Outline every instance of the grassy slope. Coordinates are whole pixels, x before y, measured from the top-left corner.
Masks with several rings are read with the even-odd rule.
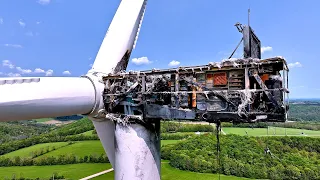
[[[217,180],[219,179],[217,174],[202,173],[198,173],[186,171],[182,171],[171,167],[168,163],[162,163],[161,166],[162,166],[161,170],[162,178],[160,179],[165,180],[196,180]],[[104,175],[94,178],[92,179],[95,180],[113,180],[114,172],[111,172]],[[238,180],[247,179],[238,177],[221,175],[221,180]]]
[[[164,145],[177,143],[179,140],[161,140],[161,146],[165,146]]]
[[[36,158],[40,158],[46,156],[54,156],[56,157],[60,155],[65,154],[63,155],[73,154],[80,157],[84,157],[85,155],[89,156],[91,154],[97,154],[95,155],[105,154],[104,150],[100,141],[96,140],[92,140],[94,141],[82,141],[76,142],[73,144],[56,150],[43,155]]]
[[[66,142],[56,142],[54,143],[49,143],[39,144],[25,148],[17,150],[7,154],[0,156],[1,157],[3,157],[12,158],[16,156],[25,157],[31,157],[31,152],[39,151],[42,148],[46,149],[49,145],[50,149],[52,149],[53,145],[56,149],[60,147],[69,144]]]
[[[23,172],[23,176],[26,177],[33,178],[40,177],[44,178],[45,177],[49,178],[53,174],[51,173],[57,172],[61,175],[63,175],[67,178],[74,180],[82,178],[111,168],[111,164],[91,164],[88,163],[84,164],[63,165],[53,166],[40,166],[18,167],[3,167],[5,168],[0,167],[0,179],[4,179],[6,177],[11,177],[15,173],[20,178],[20,172]],[[173,168],[167,163],[162,163],[162,180],[171,180],[175,179],[192,180],[196,179],[199,180],[211,180],[218,179],[218,175],[216,174],[198,173],[183,171]],[[104,175],[94,178],[94,180],[113,180],[114,172],[111,172]],[[240,180],[246,178],[242,178],[231,176],[227,176],[221,175],[221,179],[230,180]]]
[[[69,178],[73,180],[77,180],[84,177],[100,172],[104,170],[112,168],[110,164],[105,164],[101,163],[93,164],[85,163],[83,164],[62,165],[48,166],[37,166],[15,167],[0,167],[0,179],[4,179],[7,177],[12,177],[13,174],[16,174],[16,177],[20,177],[20,173],[23,172],[23,177],[34,178],[40,177],[44,178],[48,178],[55,172],[56,172],[60,175],[64,175],[66,177],[64,178]]]
[[[86,155],[94,154],[98,155],[103,154],[105,153],[103,148],[101,142],[97,140],[92,140],[94,141],[83,141],[75,142],[75,144],[70,145],[56,150],[43,155],[36,158],[41,158],[47,156],[56,156],[64,154],[64,155],[71,154],[71,153],[77,155],[75,156],[83,157]],[[175,143],[179,141],[175,140],[162,140],[161,143],[162,145]]]
[[[50,148],[50,150],[53,146],[57,149],[41,156],[40,156],[36,158],[40,158],[46,156],[55,156],[63,154],[66,155],[72,153],[78,156],[82,157],[86,155],[95,154],[99,155],[105,152],[100,141],[96,140],[92,141],[84,141],[74,142],[76,143],[59,149],[58,148],[60,147],[69,144],[66,142],[61,142],[49,143],[39,144],[25,148],[16,151],[0,156],[1,157],[5,157],[12,158],[16,156],[25,157],[30,157],[31,152],[38,151],[42,148],[44,148],[45,149],[48,145]],[[174,143],[178,142],[178,140],[161,140],[161,145],[171,144]]]
[[[39,119],[35,119],[35,121],[40,122],[46,122],[54,119],[52,118],[43,118]]]
[[[269,135],[274,135],[274,131],[275,133],[275,135],[279,135],[281,136],[285,135],[285,130],[287,134],[289,136],[320,136],[320,131],[315,131],[298,129],[288,128],[273,127],[269,127]],[[267,136],[267,128],[241,128],[225,127],[227,128],[222,128],[225,133],[227,134],[231,134],[246,135],[246,132],[244,131],[247,131],[248,135],[253,136]],[[303,132],[305,135],[300,134]]]
[[[93,130],[89,130],[91,131],[87,131],[80,134],[87,136],[92,136],[93,134],[92,135]]]

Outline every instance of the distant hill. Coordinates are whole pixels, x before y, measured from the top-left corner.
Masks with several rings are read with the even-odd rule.
[[[1,122],[0,125],[0,144],[14,140],[25,139],[34,136],[44,133],[49,132],[51,128],[51,126],[46,125],[37,123],[33,121],[18,121],[14,122]]]
[[[319,121],[320,123],[320,103],[312,102],[303,102],[299,101],[301,102],[294,102],[290,104],[289,111],[289,119],[295,121]]]
[[[63,121],[78,120],[82,119],[84,116],[80,115],[72,115],[70,116],[62,116],[54,118],[56,120]]]

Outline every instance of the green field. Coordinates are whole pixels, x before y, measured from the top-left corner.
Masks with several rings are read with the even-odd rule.
[[[177,143],[179,140],[161,140],[161,146],[165,146],[164,145]]]
[[[52,156],[56,157],[60,155],[64,155],[73,154],[79,157],[84,157],[85,155],[89,156],[91,153],[92,155],[97,154],[95,155],[105,154],[105,152],[102,145],[100,141],[96,140],[92,140],[94,141],[80,141],[76,142],[73,144],[50,152],[36,158],[40,158],[48,156]],[[170,144],[178,142],[178,140],[162,140],[161,143],[163,145]],[[32,147],[28,147],[34,150],[35,149],[33,145]],[[17,151],[15,151],[11,153],[15,153]],[[54,144],[56,143],[51,143]],[[24,148],[27,149],[29,148]]]
[[[95,155],[105,154],[105,152],[100,141],[96,140],[92,140],[94,141],[80,141],[76,142],[73,144],[56,150],[45,154],[36,158],[41,158],[47,156],[52,156],[56,157],[60,155],[66,155],[73,154],[79,157],[89,156],[91,153],[92,155],[97,154]]]
[[[187,171],[183,171],[173,168],[167,163],[162,163],[161,166],[161,179],[164,180],[196,180],[194,179],[201,180],[218,180],[219,178],[218,174],[200,173],[191,172]],[[105,174],[95,178],[92,179],[94,180],[113,180],[114,172],[110,172],[110,173]],[[220,179],[223,180],[242,180],[247,178],[243,178],[232,176],[230,176],[220,175]]]
[[[77,156],[82,157],[86,155],[94,154],[98,155],[103,154],[105,153],[103,148],[101,142],[97,140],[92,140],[94,141],[79,141],[67,146],[68,142],[61,142],[49,143],[39,144],[25,148],[23,148],[1,156],[0,157],[12,158],[16,156],[25,157],[31,157],[31,153],[37,151],[41,150],[42,148],[45,149],[49,146],[50,150],[54,147],[57,149],[36,158],[39,158],[47,156],[54,156],[71,154],[71,153]],[[178,140],[161,140],[161,145],[171,144],[174,143],[178,142]],[[66,146],[64,147],[61,146]]]
[[[13,174],[16,174],[16,177],[20,177],[20,172],[23,172],[23,177],[33,178],[40,177],[45,178],[45,177],[49,178],[54,172],[58,172],[59,175],[64,175],[65,178],[69,178],[75,180],[112,168],[110,164],[103,164],[99,163],[95,164],[85,163],[83,164],[62,165],[52,166],[39,166],[17,167],[0,167],[0,178],[4,179],[7,177],[12,177]],[[184,171],[179,170],[171,167],[168,163],[162,163],[161,173],[162,175],[162,180],[171,180],[175,179],[194,180],[194,179],[201,180],[211,180],[218,179],[218,174],[199,173]],[[113,180],[114,172],[111,172],[95,178],[92,178],[95,180]],[[240,180],[246,178],[240,178],[238,177],[221,175],[221,179],[230,180]]]
[[[268,128],[244,128],[230,127],[226,127],[221,129],[227,134],[231,134],[244,135],[248,134],[250,136],[286,136],[284,135],[293,136],[303,136],[320,137],[320,131],[316,131],[300,129],[287,128],[275,127],[269,127],[269,131]]]
[[[35,119],[35,121],[40,122],[44,122],[49,121],[54,119],[52,118],[43,118],[39,119]]]
[[[57,142],[53,143],[49,143],[39,144],[29,147],[20,149],[16,151],[14,151],[10,153],[0,156],[1,157],[12,158],[16,156],[25,157],[31,157],[31,153],[37,151],[41,150],[42,148],[45,149],[46,149],[48,146],[51,150],[53,146],[54,147],[57,149],[68,144],[67,142]]]
[[[89,130],[91,131],[88,131],[81,133],[83,135],[90,136],[94,135],[92,134],[93,130]]]
[[[0,179],[11,178],[14,173],[16,177],[20,177],[20,175],[23,175],[23,177],[34,178],[40,177],[43,178],[49,178],[56,171],[59,175],[63,175],[65,178],[69,178],[73,180],[77,180],[84,177],[112,168],[110,164],[96,163],[84,163],[82,164],[61,165],[47,166],[36,166],[14,167],[0,167]]]

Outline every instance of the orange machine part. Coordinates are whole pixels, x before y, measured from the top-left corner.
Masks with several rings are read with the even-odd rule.
[[[269,79],[269,74],[264,74],[261,76],[260,77],[262,80],[264,82]]]
[[[192,107],[195,108],[196,108],[196,103],[197,105],[196,100],[197,100],[196,96],[196,92],[197,88],[195,87],[193,87],[193,88],[192,92],[193,90],[192,95]]]
[[[226,72],[220,72],[218,73],[214,73],[213,76],[214,83],[215,87],[217,85],[227,85],[227,76]]]

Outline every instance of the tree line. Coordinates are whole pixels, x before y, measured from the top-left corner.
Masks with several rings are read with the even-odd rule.
[[[170,144],[161,148],[161,155],[163,159],[169,160],[170,165],[177,168],[196,172],[219,173],[241,177],[260,179],[320,179],[320,138],[298,137],[253,137],[233,135],[225,135],[220,137],[221,146],[220,159],[220,167],[218,161],[216,147],[216,139],[214,135],[206,134],[187,139],[176,144]]]
[[[290,104],[289,109],[289,117],[291,120],[298,121],[320,121],[320,113],[319,115],[320,108],[320,104]]]
[[[307,121],[309,122],[288,122],[284,123],[270,122],[260,122],[251,124],[247,123],[234,124],[226,122],[224,122],[222,123],[222,127],[231,127],[250,128],[266,128],[269,126],[276,127],[289,128],[302,129],[318,131],[320,130],[320,122],[313,122]]]
[[[4,157],[0,158],[0,167],[21,166],[37,166],[58,165],[74,164],[83,163],[109,163],[109,161],[106,155],[104,154],[98,155],[94,154],[86,155],[83,157],[79,157],[73,154],[68,154],[70,155],[60,155],[55,157],[53,156],[47,156],[36,159],[30,158],[32,157],[24,157],[16,156],[13,158],[6,158]]]
[[[87,136],[79,134],[94,129],[92,122],[86,118],[83,119],[70,124],[65,125],[47,133],[42,134],[28,138],[19,140],[12,141],[0,144],[0,155],[2,155],[23,148],[31,146],[42,143],[57,142],[79,141],[88,140],[96,140],[100,139],[96,136]]]
[[[14,140],[24,139],[27,138],[44,133],[50,132],[51,126],[38,124],[31,121],[19,121],[17,122],[0,122],[0,144]]]

